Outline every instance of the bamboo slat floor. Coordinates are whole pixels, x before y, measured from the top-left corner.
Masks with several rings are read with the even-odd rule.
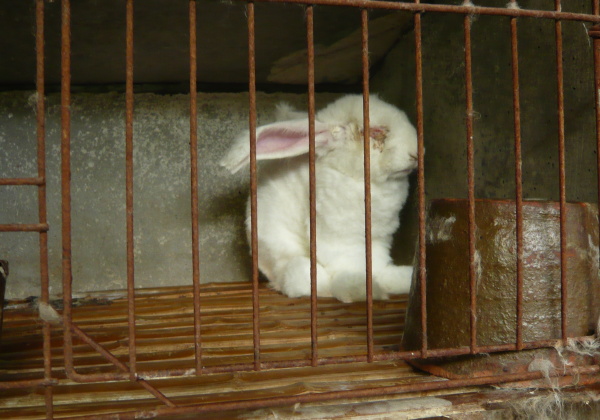
[[[248,370],[152,379],[148,381],[179,406],[208,403],[251,400],[331,391],[374,388],[442,379],[416,371],[400,360],[399,361],[327,364],[314,367],[279,368],[256,371]],[[156,288],[136,291],[136,339],[138,372],[174,369],[183,372],[194,372],[194,353],[193,298],[191,287]],[[252,305],[250,284],[202,284],[201,296],[202,342],[202,365],[207,368],[253,363]],[[88,383],[76,383],[65,376],[61,325],[52,327],[52,374],[59,384],[52,387],[55,418],[95,416],[155,409],[163,404],[137,383],[127,381]],[[260,353],[262,362],[279,362],[311,358],[310,299],[288,299],[261,284],[260,291]],[[38,316],[36,300],[11,301],[6,308],[0,353],[0,382],[43,378],[41,322]],[[73,318],[75,324],[124,363],[128,363],[127,299],[122,291],[92,293],[74,299]],[[364,303],[343,304],[333,299],[318,299],[318,357],[356,356],[366,354],[366,312]],[[380,417],[384,411],[438,415],[442,411],[449,413],[451,406],[466,395],[481,395],[482,388],[473,388],[409,393],[393,400],[391,396],[348,401],[357,417],[374,412]],[[374,302],[374,351],[379,353],[397,349],[401,338],[407,296],[399,296],[394,299]],[[0,389],[0,418],[45,419],[44,388]],[[85,343],[74,340],[74,363],[79,374],[117,372],[116,368]],[[346,410],[331,402],[287,408],[289,416],[298,417],[303,410],[342,410],[338,417],[353,417]],[[268,418],[270,411],[259,411],[202,414],[202,418],[231,418],[235,415],[250,418]],[[467,400],[479,413],[482,405],[473,403],[477,398]],[[368,405],[383,400],[387,401],[385,407]],[[52,305],[60,312],[62,301],[53,301]],[[318,413],[305,411],[303,417],[310,418]],[[355,409],[359,401],[364,412]],[[193,414],[176,418],[197,418]]]

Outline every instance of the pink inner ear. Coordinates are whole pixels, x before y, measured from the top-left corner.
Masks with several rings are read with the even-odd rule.
[[[282,152],[287,152],[292,154],[297,151],[299,155],[303,149],[308,149],[308,140],[306,132],[293,131],[282,127],[270,127],[261,132],[257,140],[257,153],[268,155],[274,154],[278,155]]]
[[[296,156],[307,153],[309,149],[308,122],[304,120],[281,122],[262,127],[257,134],[257,158],[262,159],[275,159]],[[329,127],[319,123],[315,123],[315,145],[318,147],[326,143],[330,138],[330,132]]]

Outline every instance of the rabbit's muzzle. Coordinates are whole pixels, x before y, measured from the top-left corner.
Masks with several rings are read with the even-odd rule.
[[[409,175],[412,172],[418,167],[418,156],[413,154],[409,154],[409,161],[407,167],[404,169],[395,173],[394,175],[402,177]]]

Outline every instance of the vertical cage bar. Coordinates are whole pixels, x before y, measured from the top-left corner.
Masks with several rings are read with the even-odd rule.
[[[471,15],[465,15],[464,20],[465,65],[466,107],[467,160],[468,184],[468,225],[469,247],[469,271],[470,293],[470,347],[473,354],[477,352],[477,308],[476,289],[477,277],[475,256],[476,250],[475,202],[474,169],[473,119],[472,63],[471,44]]]
[[[565,162],[565,132],[564,109],[564,92],[563,51],[562,26],[561,20],[555,20],[556,57],[557,83],[558,138],[559,160],[559,188],[560,210],[560,249],[561,271],[561,335],[563,340],[567,339],[567,264],[566,248],[567,244],[566,225],[566,185]],[[561,0],[555,0],[555,7],[556,11],[561,11]]]
[[[45,139],[45,88],[44,83],[45,79],[44,64],[44,0],[36,0],[36,88],[37,102],[36,107],[37,129],[37,156],[38,176],[43,182],[38,185],[38,216],[40,224],[47,224],[46,176]],[[41,231],[39,235],[40,278],[41,288],[41,303],[49,303],[49,279],[48,256],[48,235],[46,231]],[[51,331],[51,325],[45,320],[42,327],[43,339],[44,379],[49,382],[52,378]],[[46,415],[49,419],[53,417],[53,386],[45,386],[45,395]]]
[[[516,276],[517,280],[516,301],[516,346],[518,350],[522,350],[523,346],[522,330],[523,324],[523,203],[522,180],[522,158],[521,135],[520,106],[519,62],[518,47],[518,37],[517,18],[514,17],[510,19],[511,40],[511,56],[512,78],[513,97],[514,131],[515,165],[516,212],[516,237],[517,259]]]
[[[73,362],[73,347],[71,327],[72,319],[72,270],[71,259],[72,255],[71,248],[71,183],[70,140],[70,117],[71,49],[70,17],[71,13],[70,0],[62,0],[61,7],[61,211],[62,227],[61,231],[62,253],[63,314],[64,324],[63,332],[65,365],[66,373],[72,373],[74,369]]]
[[[421,344],[421,355],[423,358],[427,357],[428,344],[427,333],[427,288],[426,281],[427,277],[426,270],[426,211],[425,188],[424,163],[424,137],[423,96],[422,71],[422,40],[421,13],[415,13],[414,19],[416,78],[416,102],[417,124],[418,156],[418,204],[419,244],[419,278],[421,301],[421,329],[422,333]],[[419,3],[419,0],[415,0],[415,3]]]
[[[249,92],[249,117],[250,151],[250,184],[251,194],[250,198],[251,216],[251,241],[252,263],[252,294],[253,316],[253,338],[254,364],[255,370],[260,370],[260,315],[258,283],[258,251],[257,220],[257,179],[256,156],[256,75],[255,50],[255,15],[254,2],[250,1],[247,5],[248,37]]]
[[[201,374],[202,364],[201,326],[200,297],[200,269],[199,246],[199,225],[198,166],[197,113],[197,33],[196,29],[197,21],[196,0],[189,0],[189,27],[190,49],[189,53],[190,65],[190,149],[191,205],[192,245],[192,269],[194,313],[194,337],[195,359],[195,367],[197,375]]]
[[[135,263],[134,258],[134,226],[133,173],[134,169],[133,164],[133,109],[134,105],[133,84],[133,60],[134,56],[133,43],[133,0],[126,0],[126,128],[125,132],[126,136],[125,140],[126,146],[125,156],[126,174],[126,210],[127,272],[128,320],[129,346],[129,366],[131,379],[134,380],[136,373],[136,349],[135,326],[135,278],[134,267]]]
[[[308,106],[309,126],[309,187],[310,215],[309,219],[310,223],[310,269],[311,291],[311,366],[317,366],[318,362],[318,341],[317,308],[317,262],[316,219],[316,188],[315,165],[315,106],[314,41],[314,7],[308,4],[306,11],[307,51]]]
[[[595,109],[596,127],[596,140],[597,176],[598,212],[599,210],[598,218],[600,221],[600,26],[598,24],[589,29],[589,36],[591,36],[593,41],[594,76]],[[593,8],[595,16],[596,15],[600,14],[600,0],[594,0]],[[600,326],[598,326],[596,332],[596,337],[600,337]]]
[[[365,203],[365,242],[366,282],[367,326],[367,358],[368,362],[372,362],[374,349],[373,338],[373,307],[372,284],[372,243],[371,220],[371,198],[370,165],[370,123],[369,100],[369,55],[368,10],[363,8],[361,11],[361,30],[362,52],[362,75],[363,91],[364,157],[364,181]]]
[[[127,366],[105,348],[96,342],[76,325],[72,325],[72,332],[82,341],[88,345],[100,354],[109,362],[123,372],[128,373],[129,369]],[[145,379],[137,377],[134,380],[165,404],[171,407],[175,407],[175,404],[170,401],[167,397],[154,387],[148,383]],[[116,379],[115,375],[107,375],[100,379],[101,378],[91,379],[88,375],[87,380],[89,382],[93,382],[109,380],[114,380]],[[104,376],[101,373],[100,376]]]

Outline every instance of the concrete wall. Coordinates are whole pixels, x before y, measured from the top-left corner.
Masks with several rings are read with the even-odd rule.
[[[426,199],[443,198],[467,198],[467,193],[464,16],[427,13],[422,15],[422,47]],[[472,68],[474,115],[475,193],[477,198],[515,199],[514,122],[509,18],[478,16],[472,20]],[[525,199],[559,200],[558,128],[555,29],[554,22],[548,20],[518,19],[518,36],[522,149],[523,193]],[[594,107],[593,54],[591,41],[586,33],[590,25],[577,22],[563,22],[563,44],[566,175],[566,196],[569,201],[598,202],[596,134]],[[415,54],[415,33],[409,33],[402,38],[388,55],[371,82],[371,88],[407,112],[412,121],[416,121]],[[414,244],[417,238],[417,205],[414,190],[402,215],[401,234],[396,240],[395,258],[409,264],[413,255],[405,248],[397,247],[407,242]],[[583,0],[564,2],[563,11],[591,14],[591,2]],[[554,3],[542,0],[519,1],[522,8],[553,10]],[[474,1],[476,5],[505,7],[506,0]]]
[[[467,197],[465,83],[463,15],[426,13],[422,17],[424,123],[427,196],[430,197]],[[475,165],[476,175],[475,184],[477,198],[513,198],[515,194],[514,129],[509,18],[478,16],[472,22],[472,37]],[[556,61],[554,22],[549,20],[518,19],[519,70],[520,80],[524,197],[558,200],[558,135]],[[563,22],[563,28],[567,199],[573,201],[597,201],[597,187],[593,69],[593,50],[586,30],[590,25],[577,22]],[[372,89],[382,92],[383,97],[404,109],[415,120],[415,90],[414,37],[412,33],[405,36],[388,55],[386,60],[372,82]],[[564,11],[591,13],[591,2],[583,0],[564,2]],[[519,1],[523,8],[551,10],[554,2],[539,0]],[[505,7],[506,0],[474,1],[479,5]]]
[[[136,285],[140,287],[191,284],[191,224],[189,142],[189,95],[136,95],[134,121],[134,161],[135,263]],[[72,116],[72,195],[73,287],[76,292],[91,290],[122,289],[126,284],[124,95],[115,93],[73,95]],[[247,94],[200,94],[198,102],[198,110],[201,277],[203,282],[244,281],[250,277],[249,255],[244,230],[244,217],[249,178],[246,172],[231,175],[217,164],[233,137],[248,126]],[[0,177],[37,176],[34,97],[31,92],[0,92]],[[52,94],[47,97],[47,153],[49,238],[51,294],[59,294],[61,290],[60,95]],[[0,238],[0,256],[10,261],[11,271],[6,296],[13,298],[39,294],[38,235],[33,233],[1,233]],[[0,223],[37,223],[37,188],[30,186],[1,187]],[[258,94],[259,124],[271,121],[275,103],[283,100],[304,108],[306,96],[290,94]],[[317,98],[320,105],[336,96],[324,95]]]
[[[137,286],[189,284],[191,276],[188,127],[188,96],[141,94],[135,98],[135,233]],[[73,246],[75,291],[125,287],[124,129],[124,96],[118,93],[74,95],[72,131],[73,159]],[[248,280],[250,259],[243,231],[243,216],[247,190],[247,174],[232,177],[216,165],[232,137],[247,125],[247,97],[243,94],[201,94],[199,101],[201,263],[202,281]],[[460,15],[423,14],[424,129],[426,148],[425,166],[427,198],[467,196],[463,19]],[[476,195],[481,198],[513,198],[515,193],[514,170],[514,147],[509,19],[481,16],[472,21]],[[554,22],[519,19],[521,111],[523,146],[523,184],[525,197],[558,200],[558,130],[556,98]],[[597,202],[597,187],[592,49],[584,23],[564,22],[564,39],[567,200]],[[0,93],[0,176],[35,176],[35,117],[31,92]],[[411,31],[400,40],[381,64],[372,70],[371,89],[403,109],[415,120],[414,37]],[[48,179],[52,294],[60,293],[59,96],[53,93],[47,97]],[[30,233],[0,233],[0,255],[12,263],[7,296],[16,297],[39,294],[37,236]],[[1,187],[0,223],[37,221],[36,187]],[[412,199],[403,212],[401,229],[394,246],[395,261],[407,263],[412,259],[416,228],[416,205]],[[305,95],[261,94],[259,98],[259,121],[268,122],[273,105],[282,98],[303,107]],[[568,11],[590,12],[590,1],[574,0],[563,6]],[[520,2],[522,7],[551,9],[553,1],[534,0]],[[336,95],[319,95],[318,101],[322,106]],[[507,0],[492,0],[485,4],[503,7]]]

